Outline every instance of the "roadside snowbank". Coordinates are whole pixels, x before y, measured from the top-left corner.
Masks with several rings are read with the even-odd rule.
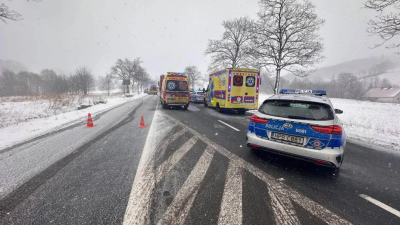
[[[371,102],[346,99],[342,99],[330,98],[335,108],[343,110],[344,113],[338,115],[343,124],[348,140],[355,140],[374,145],[386,148],[388,150],[393,150],[400,153],[400,104],[386,103]],[[260,100],[259,104],[261,105],[263,101],[272,95],[260,94]]]
[[[0,102],[0,117],[3,124],[2,125],[0,131],[0,150],[12,146],[16,144],[45,134],[53,130],[57,130],[77,122],[80,121],[86,121],[88,113],[92,113],[92,117],[101,112],[131,100],[139,98],[148,94],[141,93],[139,94],[135,93],[133,97],[127,98],[122,95],[116,96],[102,96],[107,99],[107,104],[97,104],[85,109],[77,110],[77,104],[67,104],[61,107],[57,107],[57,110],[52,109],[51,104],[55,101],[48,101],[44,100],[32,101],[32,99],[25,101],[21,99],[17,101],[4,101]],[[82,99],[82,103],[89,101],[88,99]],[[71,97],[71,101],[75,101],[75,97]]]

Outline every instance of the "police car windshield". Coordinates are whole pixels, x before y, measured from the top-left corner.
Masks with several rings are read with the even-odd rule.
[[[333,120],[334,118],[333,112],[330,106],[325,104],[320,103],[299,101],[283,100],[270,100],[263,103],[259,109],[259,113],[260,112],[267,115],[288,118],[292,119],[315,120]]]

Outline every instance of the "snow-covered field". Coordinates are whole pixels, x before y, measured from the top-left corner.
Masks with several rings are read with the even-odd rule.
[[[88,112],[92,114],[92,117],[101,112],[108,109],[130,100],[136,99],[147,94],[136,94],[132,97],[124,97],[122,94],[109,96],[101,95],[92,95],[87,97],[73,96],[63,96],[58,99],[42,97],[7,97],[0,98],[0,150],[9,147],[18,143],[44,134],[50,131],[59,129],[80,121],[87,121]],[[107,100],[106,104],[97,104],[85,109],[77,110],[77,107],[82,104],[91,104],[99,99],[103,99]]]
[[[343,123],[348,139],[374,145],[398,152],[400,152],[400,104],[384,103],[371,102],[345,99],[340,99],[332,98],[331,100],[335,108],[343,110],[344,113],[338,115]],[[271,95],[260,94],[260,104]]]

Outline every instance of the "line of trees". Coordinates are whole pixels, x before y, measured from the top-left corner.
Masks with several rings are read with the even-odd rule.
[[[13,71],[7,70],[2,71],[0,78],[0,96],[13,96],[17,95],[21,96],[28,95],[51,94],[88,94],[95,86],[95,81],[91,72],[87,67],[79,67],[71,75],[57,74],[54,70],[46,69],[42,70],[40,74],[24,71],[15,74]]]
[[[260,69],[264,67],[270,74],[274,74],[274,93],[278,92],[280,84],[280,76],[282,69],[299,77],[305,77],[314,71],[312,67],[323,59],[323,46],[318,30],[324,25],[325,21],[319,18],[315,12],[315,6],[308,0],[259,0],[258,20],[253,21],[246,17],[226,21],[222,24],[225,30],[220,40],[209,40],[205,54],[211,56],[211,62],[209,66],[209,71],[214,71],[230,67],[246,67]],[[400,43],[393,43],[394,39],[400,35],[400,0],[365,0],[364,7],[380,12],[376,18],[368,22],[369,26],[367,32],[379,36],[383,41],[374,47],[385,45],[389,48],[400,48]],[[365,76],[374,76],[391,66],[386,64],[377,66],[365,72]],[[387,9],[395,11],[387,13]],[[393,42],[386,44],[389,40]]]
[[[297,0],[259,0],[259,6],[258,19],[253,21],[246,17],[222,22],[225,29],[221,40],[209,40],[208,47],[204,54],[211,55],[211,63],[208,69],[212,71],[229,67],[247,67],[260,69],[265,68],[269,71],[275,71],[274,93],[278,92],[280,83],[281,71],[284,70],[301,77],[307,76],[311,71],[310,67],[319,62],[322,58],[323,46],[318,31],[325,21],[317,17],[315,10],[315,6],[308,0],[301,1]]]

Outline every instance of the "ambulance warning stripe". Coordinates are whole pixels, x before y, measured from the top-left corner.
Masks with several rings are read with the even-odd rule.
[[[225,99],[226,97],[226,92],[225,90],[222,90],[218,91],[214,91],[214,97],[218,99]]]

